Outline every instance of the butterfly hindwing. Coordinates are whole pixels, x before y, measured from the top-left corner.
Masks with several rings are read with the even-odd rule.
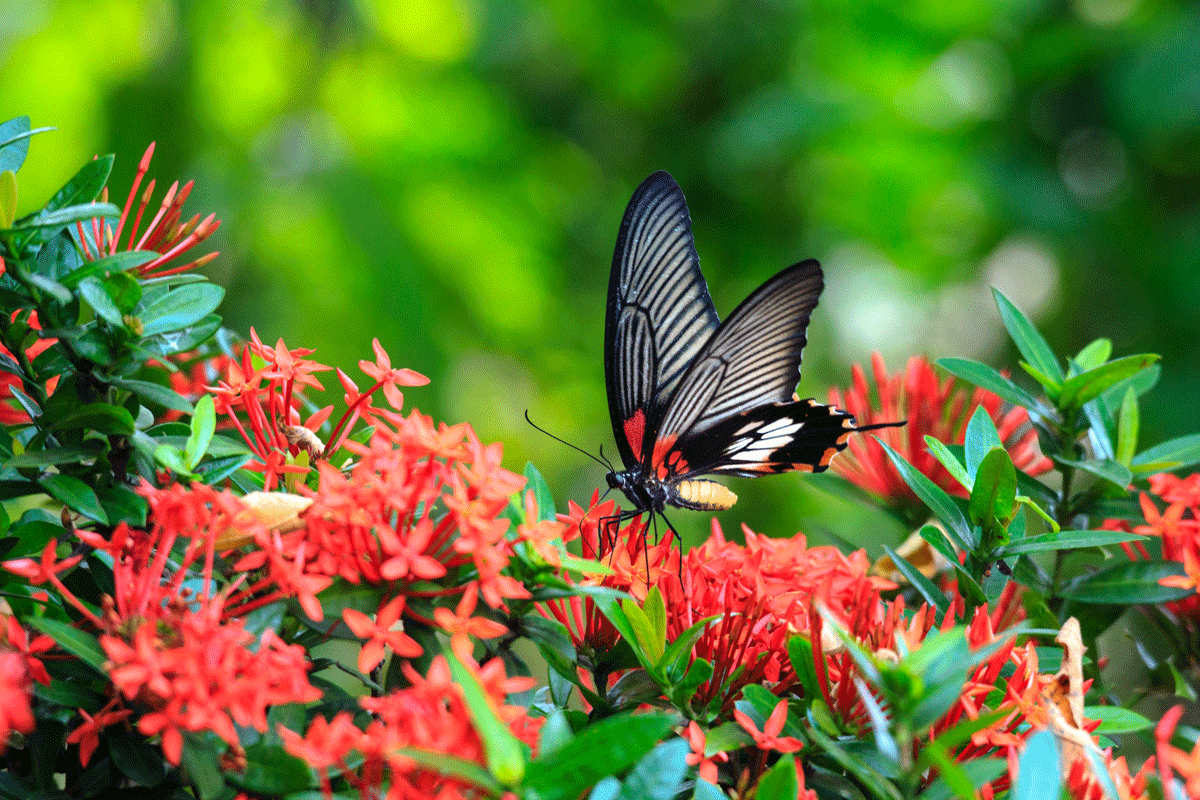
[[[817,261],[808,260],[785,269],[757,289],[723,321],[696,356],[669,399],[650,455],[656,472],[666,454],[679,441],[701,435],[719,440],[718,426],[726,420],[765,406],[789,403],[800,377],[800,366],[808,322],[823,287],[823,277]]]
[[[820,472],[825,470],[835,454],[845,448],[848,435],[856,430],[854,417],[845,411],[807,399],[759,406],[726,418],[699,434],[682,436],[663,456],[659,478],[667,480],[677,480],[704,474],[723,474],[747,477],[790,471]]]
[[[605,334],[605,368],[610,414],[617,443],[623,461],[628,467],[640,461],[663,415],[667,398],[720,323],[700,269],[691,231],[690,217],[682,191],[667,172],[656,172],[640,185],[627,207],[620,229],[610,277]]]

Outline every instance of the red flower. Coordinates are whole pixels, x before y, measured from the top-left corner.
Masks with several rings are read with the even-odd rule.
[[[493,638],[508,633],[508,628],[502,623],[482,617],[472,617],[477,601],[477,592],[473,586],[467,586],[454,612],[444,608],[438,608],[433,611],[437,625],[451,635],[451,649],[463,661],[470,659],[473,648],[472,636],[480,639]]]
[[[794,737],[779,737],[786,721],[787,711],[787,703],[786,699],[780,699],[760,731],[754,721],[746,714],[739,710],[735,709],[734,718],[743,729],[752,736],[757,747],[762,750],[771,750],[782,753],[788,753],[798,751],[803,747],[803,743]]]
[[[199,214],[184,222],[180,222],[182,207],[192,189],[194,182],[190,181],[180,189],[177,181],[168,189],[157,212],[139,239],[138,229],[155,187],[153,178],[142,195],[130,228],[125,251],[153,251],[159,256],[133,270],[143,277],[159,277],[175,274],[203,266],[215,259],[219,253],[213,252],[186,264],[168,267],[167,264],[211,235],[221,224],[212,213],[201,222]],[[146,175],[155,145],[151,143],[142,157],[133,183],[115,230],[105,225],[103,218],[94,218],[88,225],[76,223],[85,258],[94,261],[116,253],[142,180]],[[107,201],[108,190],[106,186],[100,199]]]
[[[133,713],[131,709],[113,710],[116,700],[106,705],[105,709],[93,716],[83,709],[78,710],[84,721],[67,736],[66,743],[70,744],[78,743],[80,748],[80,764],[86,767],[99,744],[99,737],[104,728],[123,720]]]
[[[1002,412],[1003,400],[990,392],[958,386],[951,376],[941,382],[930,361],[917,357],[910,359],[905,371],[889,377],[881,355],[874,353],[871,360],[878,399],[876,404],[862,367],[852,366],[853,387],[844,393],[836,388],[830,389],[829,400],[854,414],[860,425],[906,420],[906,426],[879,430],[875,435],[908,460],[917,469],[949,493],[965,498],[967,492],[928,451],[924,438],[927,434],[947,444],[962,444],[967,423],[977,407],[983,406],[995,423],[1000,436],[1018,468],[1036,476],[1053,466],[1037,449],[1037,438],[1025,409],[1017,407]],[[855,484],[915,516],[926,515],[928,511],[905,484],[875,437],[851,437],[846,451],[832,461],[833,469]]]
[[[689,765],[697,767],[697,776],[711,784],[717,785],[718,780],[718,769],[716,762],[726,763],[730,760],[728,753],[721,751],[706,756],[706,735],[704,731],[695,721],[690,721],[687,728],[687,738],[692,751],[687,755],[686,760]]]
[[[414,658],[421,655],[423,651],[419,644],[396,627],[404,608],[405,597],[399,596],[379,608],[374,621],[361,612],[348,608],[343,610],[342,615],[345,622],[357,636],[368,639],[360,651],[358,662],[359,670],[365,674],[370,672],[384,658],[385,646],[398,655],[409,658]]]
[[[18,653],[0,651],[0,749],[7,742],[9,734],[13,731],[28,733],[33,730],[35,721],[32,712],[30,686],[32,681],[25,659]]]
[[[1186,796],[1190,798],[1200,797],[1200,741],[1194,744],[1190,754],[1173,746],[1171,741],[1177,726],[1182,717],[1185,708],[1181,705],[1177,705],[1163,715],[1155,730],[1155,736],[1157,745],[1156,754],[1166,799],[1172,800],[1173,792],[1172,787],[1174,773],[1184,783]]]

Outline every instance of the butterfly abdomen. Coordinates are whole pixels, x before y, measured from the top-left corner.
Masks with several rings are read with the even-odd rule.
[[[728,509],[736,503],[737,495],[723,485],[714,481],[699,479],[680,480],[673,487],[677,496],[672,504],[695,510],[706,510],[711,511]]]

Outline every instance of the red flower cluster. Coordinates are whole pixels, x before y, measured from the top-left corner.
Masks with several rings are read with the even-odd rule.
[[[351,714],[343,711],[329,721],[317,716],[303,737],[282,727],[279,732],[287,750],[321,772],[328,793],[330,771],[345,775],[363,798],[379,798],[385,785],[388,800],[452,800],[478,796],[472,785],[427,767],[412,757],[418,753],[427,756],[445,754],[486,767],[484,745],[471,721],[460,686],[452,680],[447,660],[439,655],[432,663],[425,677],[406,664],[402,666],[410,686],[381,697],[361,698],[358,704],[373,716],[365,731],[355,725]],[[464,662],[474,671],[500,721],[520,740],[535,750],[542,719],[529,716],[523,707],[506,705],[506,695],[530,689],[536,682],[530,678],[507,678],[501,660],[495,659],[480,667]],[[353,755],[361,757],[356,770],[349,766]]]
[[[214,564],[217,538],[234,528],[261,528],[235,496],[198,483],[191,488],[176,484],[164,490],[142,487],[151,509],[152,528],[148,532],[119,525],[108,540],[92,531],[75,531],[83,542],[111,556],[115,594],[105,598],[102,618],[76,598],[57,576],[80,561],[78,555],[58,562],[55,556],[56,541],[48,542],[40,560],[16,559],[3,566],[37,584],[48,582],[100,631],[112,684],[140,715],[136,726],[146,735],[160,734],[164,754],[173,763],[180,763],[183,731],[211,730],[234,748],[240,747],[235,724],[266,731],[266,709],[275,704],[313,701],[322,695],[306,681],[309,662],[302,647],[283,644],[270,630],[260,638],[248,632],[228,607],[249,594],[232,583],[218,593]],[[108,710],[93,717],[83,713],[85,723],[73,735],[81,744],[81,757],[86,763],[100,729],[129,715]],[[205,589],[197,596],[183,584],[196,577]]]
[[[55,646],[50,636],[40,635],[30,641],[29,634],[12,616],[0,615],[4,622],[0,632],[4,639],[0,644],[0,751],[4,746],[11,731],[27,733],[33,729],[34,719],[31,708],[31,686],[34,680],[46,686],[52,681],[38,656]]]
[[[968,420],[981,405],[991,417],[1016,466],[1034,476],[1050,469],[1052,465],[1038,450],[1036,431],[1031,428],[1027,411],[1017,406],[1003,412],[1002,398],[981,389],[970,390],[957,384],[951,376],[942,381],[927,358],[911,357],[904,372],[889,376],[880,353],[872,354],[872,368],[878,402],[872,401],[872,391],[862,367],[856,364],[852,368],[852,387],[844,392],[831,388],[828,399],[853,414],[860,425],[907,420],[907,425],[879,430],[873,436],[851,437],[847,450],[832,461],[832,468],[852,482],[896,507],[918,514],[928,511],[907,486],[876,439],[882,440],[948,493],[965,498],[967,492],[927,450],[924,438],[928,434],[947,444],[962,444]]]
[[[180,189],[178,181],[172,183],[155,214],[139,239],[138,230],[155,188],[155,179],[151,180],[144,192],[131,222],[129,216],[142,181],[148,170],[155,146],[152,142],[142,157],[133,183],[115,230],[104,224],[103,218],[93,218],[87,226],[83,222],[77,223],[78,238],[86,259],[93,261],[117,253],[126,222],[131,223],[125,250],[155,252],[158,256],[133,270],[143,277],[160,277],[179,273],[206,265],[218,256],[217,252],[210,253],[186,264],[167,267],[167,264],[211,235],[221,225],[213,213],[201,221],[199,214],[181,223],[182,207],[195,184],[191,180]],[[106,186],[101,195],[101,201],[107,201],[108,191]]]
[[[1160,537],[1163,559],[1179,562],[1184,567],[1185,575],[1165,577],[1160,580],[1161,584],[1193,590],[1193,594],[1185,599],[1165,604],[1178,616],[1200,621],[1200,472],[1182,479],[1168,472],[1150,476],[1150,493],[1141,493],[1140,502],[1145,524],[1132,526],[1121,520],[1106,520],[1102,528],[1130,531],[1139,534]],[[1148,553],[1142,543],[1134,542],[1121,545],[1131,558],[1148,558]],[[1155,498],[1165,505],[1165,510],[1160,510]]]
[[[796,633],[812,629],[816,603],[830,609],[844,623],[857,610],[878,607],[880,591],[895,587],[891,582],[867,574],[870,564],[863,550],[847,556],[831,546],[809,547],[802,533],[785,540],[756,535],[744,526],[745,546],[726,541],[715,519],[711,538],[684,556],[681,585],[675,573],[661,573],[658,584],[668,608],[667,635],[671,641],[696,622],[711,616],[720,618],[708,625],[694,647],[692,656],[710,661],[714,669],[712,677],[700,687],[693,702],[703,708],[717,697],[720,707],[728,712],[746,684],[760,684],[781,695],[794,687],[797,679],[787,655],[787,640]]]

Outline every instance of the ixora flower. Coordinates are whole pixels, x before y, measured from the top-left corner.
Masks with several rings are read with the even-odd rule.
[[[881,354],[875,352],[871,361],[875,389],[873,393],[862,366],[852,366],[852,387],[844,391],[833,387],[829,394],[830,402],[853,413],[861,426],[906,419],[906,426],[877,430],[874,437],[850,437],[847,450],[832,460],[832,470],[895,507],[920,516],[928,512],[902,479],[876,437],[887,444],[947,492],[964,498],[968,493],[926,448],[925,436],[929,435],[947,444],[962,444],[968,420],[978,407],[983,407],[992,419],[1016,466],[1033,476],[1049,470],[1053,464],[1038,451],[1036,431],[1030,426],[1027,411],[1017,406],[1004,411],[1002,398],[981,389],[969,389],[957,384],[953,377],[940,379],[932,364],[925,358],[911,357],[904,371],[889,376]]]
[[[219,253],[213,252],[181,265],[169,265],[178,257],[210,236],[221,224],[214,213],[201,220],[198,214],[182,222],[182,208],[194,185],[194,181],[189,181],[181,189],[177,180],[170,186],[153,216],[139,236],[139,229],[155,188],[155,179],[151,180],[142,194],[135,211],[134,206],[143,179],[148,171],[155,146],[152,142],[143,155],[120,217],[114,229],[99,218],[93,218],[89,223],[77,222],[76,231],[85,258],[92,262],[121,251],[120,240],[129,226],[124,251],[142,251],[158,254],[132,271],[144,277],[163,277],[202,267],[215,259]],[[101,195],[101,201],[107,201],[108,191],[106,186]]]
[[[1179,562],[1185,571],[1183,576],[1168,576],[1160,579],[1160,584],[1192,590],[1192,594],[1184,599],[1166,603],[1167,607],[1178,616],[1200,622],[1200,472],[1183,478],[1167,473],[1161,473],[1149,477],[1150,491],[1139,495],[1144,524],[1130,526],[1125,520],[1106,520],[1102,528],[1122,530],[1158,538],[1161,543],[1163,560]],[[1134,542],[1122,546],[1131,558],[1148,559],[1149,555],[1143,544]]]

